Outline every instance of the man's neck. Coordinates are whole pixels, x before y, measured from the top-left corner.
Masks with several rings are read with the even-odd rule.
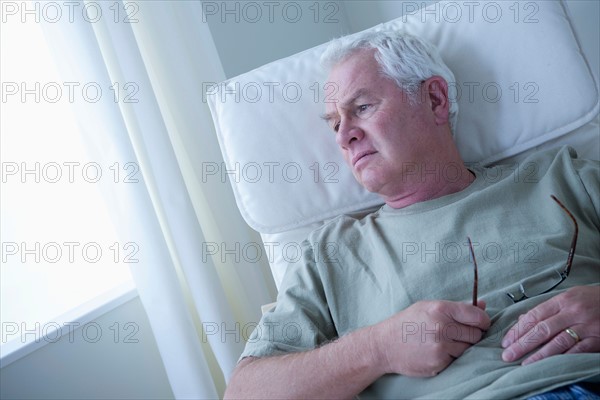
[[[381,194],[386,204],[391,207],[397,209],[406,207],[416,203],[427,201],[462,191],[468,187],[475,179],[474,173],[468,169],[463,164],[461,169],[458,171],[458,175],[447,176],[443,173],[438,174],[436,179],[432,174],[426,175],[421,179],[411,185],[403,185],[403,189],[398,194],[389,196]],[[426,177],[429,176],[429,185]]]

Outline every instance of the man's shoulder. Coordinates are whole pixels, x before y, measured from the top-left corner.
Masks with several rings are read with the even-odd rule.
[[[578,161],[591,162],[599,162],[592,160],[588,160],[580,158],[576,150],[572,147],[567,145],[536,151],[529,154],[518,163],[521,165],[527,165],[533,163],[543,166],[549,167],[552,163],[562,163],[571,164]]]
[[[341,214],[325,222],[320,226],[311,231],[307,239],[310,242],[314,242],[320,238],[334,236],[338,236],[350,233],[377,216],[383,205],[378,205],[365,209],[342,214]]]
[[[580,158],[576,150],[570,146],[566,145],[564,146],[550,149],[537,152],[530,155],[519,164],[519,169],[533,171],[540,179],[547,175],[554,178],[561,176],[564,178],[575,178],[584,170],[588,169],[597,170],[600,165],[600,161]]]
[[[497,177],[502,177],[508,182],[514,183],[523,182],[528,183],[537,182],[548,174],[552,175],[565,173],[569,170],[574,170],[578,168],[578,164],[582,162],[595,162],[590,160],[583,160],[579,158],[575,149],[569,146],[563,146],[554,148],[537,151],[530,154],[515,161],[502,162],[496,165],[490,166],[484,168],[480,167],[479,170],[484,177],[492,177],[497,180],[495,182],[500,181]]]
[[[543,160],[547,160],[551,162],[554,160],[559,159],[571,160],[579,158],[577,151],[572,147],[568,145],[565,145],[557,147],[551,148],[538,151],[532,153],[525,158],[525,161]]]

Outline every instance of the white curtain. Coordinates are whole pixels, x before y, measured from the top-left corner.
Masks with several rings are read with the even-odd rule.
[[[219,82],[225,78],[209,28],[202,20],[201,2],[182,1],[114,2],[79,3],[74,9],[86,12],[87,17],[43,26],[64,81],[77,82],[77,88],[102,89],[102,97],[97,101],[81,101],[74,104],[83,137],[93,157],[109,166],[122,159],[120,173],[130,176],[130,183],[104,181],[102,191],[109,204],[123,242],[134,242],[138,245],[137,263],[129,264],[142,302],[149,318],[175,398],[221,398],[227,380],[244,346],[244,339],[260,316],[260,305],[272,301],[275,291],[267,263],[246,263],[230,251],[251,243],[261,243],[258,235],[249,229],[240,217],[228,182],[203,179],[204,167],[221,165],[222,159],[210,116],[202,91],[208,82]]]

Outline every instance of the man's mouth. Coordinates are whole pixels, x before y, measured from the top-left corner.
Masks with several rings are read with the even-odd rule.
[[[352,166],[355,167],[358,162],[362,159],[366,157],[375,153],[377,152],[373,150],[366,150],[368,151],[363,151],[356,154],[352,159]]]

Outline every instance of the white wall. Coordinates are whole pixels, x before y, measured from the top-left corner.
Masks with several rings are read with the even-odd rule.
[[[344,6],[341,1],[278,1],[274,2],[234,1],[225,2],[202,0],[205,21],[209,26],[227,77],[232,77],[248,71],[272,61],[288,56],[323,43],[330,39],[350,32]]]
[[[272,8],[262,5],[266,2],[244,1],[240,2],[236,1],[227,2],[202,0],[205,21],[209,26],[227,77],[235,76],[270,62],[296,53],[323,43],[330,39],[344,34],[356,32],[396,18],[416,6],[428,5],[436,1],[391,0],[303,1],[278,1]],[[566,0],[574,21],[576,30],[585,53],[594,71],[598,72],[600,63],[599,48],[600,27],[598,20],[600,13],[600,2],[587,0]],[[301,10],[298,17],[296,10]]]
[[[427,1],[420,0],[418,1],[400,0],[380,0],[376,1],[364,0],[343,1],[347,14],[350,27],[352,32],[356,32],[367,29],[379,23],[386,22],[399,17],[403,15],[406,11],[416,7],[426,6],[436,1],[431,0]]]
[[[574,27],[584,53],[587,58],[591,68],[596,77],[597,84],[600,73],[600,2],[596,1],[582,0],[567,0],[568,7],[575,25]]]
[[[67,333],[57,341],[46,345],[24,357],[0,369],[0,398],[5,399],[172,399],[173,395],[145,312],[138,297],[137,297],[96,319],[85,332],[79,327],[73,331],[72,339]],[[96,337],[96,332],[101,332],[101,336]]]

